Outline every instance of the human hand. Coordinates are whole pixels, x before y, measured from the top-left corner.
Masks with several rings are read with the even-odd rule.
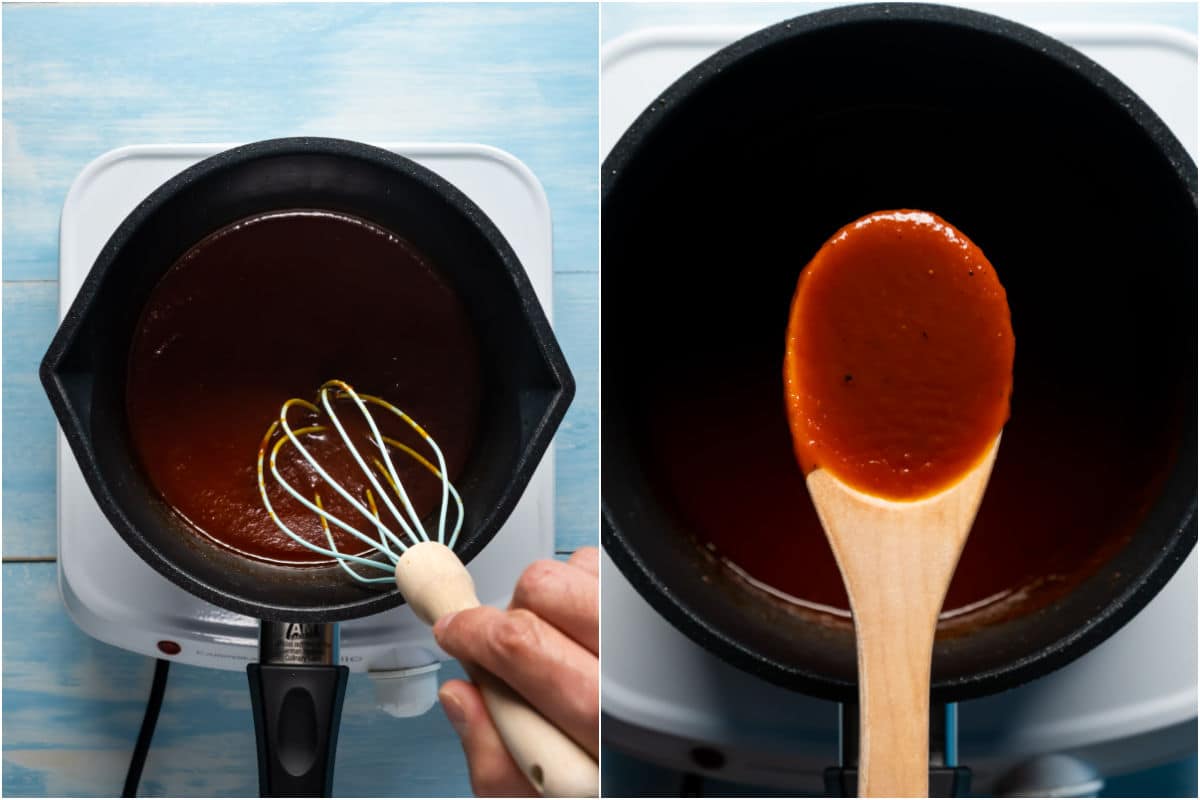
[[[520,576],[508,611],[482,606],[442,617],[433,628],[438,644],[453,657],[477,665],[506,683],[595,758],[598,753],[599,725],[599,628],[598,549],[582,547],[565,563],[549,560],[536,561]],[[444,684],[438,693],[443,709],[464,744],[473,792],[481,796],[533,796],[537,794],[509,755],[475,685],[454,679]]]

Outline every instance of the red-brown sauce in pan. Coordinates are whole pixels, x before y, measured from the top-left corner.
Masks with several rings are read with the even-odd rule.
[[[1161,486],[1171,455],[1160,429],[1158,400],[1135,381],[1114,381],[1107,374],[1072,371],[1068,381],[1054,351],[1027,340],[1023,346],[1008,419],[992,476],[948,593],[943,613],[943,631],[968,630],[979,622],[1042,605],[1089,576],[1128,540]],[[849,620],[848,603],[840,573],[808,495],[804,473],[793,451],[781,372],[785,342],[782,319],[777,350],[749,348],[717,359],[685,358],[663,360],[645,380],[641,431],[655,480],[672,512],[696,541],[745,579],[798,608],[820,612],[824,618]]]
[[[360,392],[378,395],[404,410],[430,433],[442,449],[453,480],[469,453],[477,425],[482,380],[477,347],[464,306],[444,277],[412,244],[369,222],[343,214],[296,209],[254,216],[215,232],[188,251],[161,279],[144,307],[130,353],[127,382],[127,408],[133,441],[145,472],[162,497],[200,533],[251,557],[287,563],[309,563],[327,560],[288,538],[266,515],[259,492],[255,468],[260,441],[285,400],[296,396],[315,402],[318,386],[332,378],[344,379]],[[279,459],[282,474],[308,496],[319,491],[323,505],[369,534],[372,530],[299,459],[284,454]],[[316,435],[305,440],[322,464],[360,499],[366,482],[334,436]],[[410,459],[393,460],[420,516],[427,517],[440,500],[441,483]],[[271,501],[283,521],[310,541],[325,542],[318,518],[268,480]],[[408,427],[386,413],[374,413],[383,433],[429,453]],[[362,427],[348,403],[334,406],[366,453]],[[339,548],[355,553],[367,549],[344,532],[334,530]],[[295,429],[314,420],[299,409],[290,418]]]

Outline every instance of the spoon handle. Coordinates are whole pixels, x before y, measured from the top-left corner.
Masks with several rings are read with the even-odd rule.
[[[945,589],[931,591],[896,580],[882,580],[858,584],[851,601],[856,623],[860,710],[859,795],[866,797],[928,797],[930,670],[935,628]],[[878,548],[881,558],[903,558],[904,547],[891,553],[882,542]]]
[[[913,502],[895,502],[864,494],[844,484],[825,470],[815,469],[807,478],[808,488],[838,564],[850,602],[856,633],[860,703],[860,749],[859,796],[928,797],[929,710],[932,651],[939,613],[991,472],[999,442],[999,436],[981,461],[953,487],[937,495]]]

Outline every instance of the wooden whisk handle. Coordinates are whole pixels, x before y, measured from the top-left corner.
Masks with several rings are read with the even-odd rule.
[[[584,749],[545,718],[509,686],[475,664],[464,664],[464,668],[479,688],[489,712],[511,756],[531,784],[543,795],[553,797],[596,797],[599,792],[598,764]],[[418,617],[431,626],[444,615],[480,606],[472,579],[458,557],[447,546],[434,542],[423,542],[405,551],[399,559],[395,575],[399,589]]]

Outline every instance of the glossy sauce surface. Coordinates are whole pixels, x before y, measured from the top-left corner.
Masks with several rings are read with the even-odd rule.
[[[429,431],[444,452],[452,480],[468,456],[477,425],[482,380],[476,343],[462,302],[432,264],[408,242],[364,220],[329,212],[299,210],[268,213],[244,220],[212,234],[185,254],[159,282],[145,306],[129,357],[127,408],[133,441],[147,476],[161,494],[198,532],[244,554],[264,560],[302,564],[326,560],[288,538],[266,515],[259,493],[255,469],[260,442],[284,401],[295,396],[314,402],[319,385],[332,378],[346,379],[358,392],[378,395],[401,408]],[[360,499],[367,483],[335,435],[317,434],[304,439],[323,466]],[[308,497],[318,491],[326,508],[350,521],[355,513],[288,449],[278,459],[282,474]],[[394,461],[419,515],[427,516],[440,498],[440,482],[408,458]],[[282,520],[306,539],[325,541],[318,518],[268,480],[270,498]],[[376,411],[381,431],[429,454],[404,423]],[[334,407],[366,454],[365,431],[349,404]],[[342,531],[334,531],[339,548],[358,553],[366,548]],[[294,428],[326,420],[297,409],[289,418]]]
[[[776,359],[768,363],[751,361],[712,380],[701,373],[671,370],[649,395],[644,429],[657,482],[696,541],[749,580],[799,607],[849,620],[849,607],[840,573],[810,499],[790,441]],[[1116,397],[1090,404],[1083,385],[1046,403],[1025,403],[1025,392],[1018,392],[987,490],[947,594],[942,620],[970,626],[985,615],[1017,613],[1031,601],[1039,605],[1070,589],[1119,548],[1141,518],[1164,473],[1159,454],[1126,437],[1106,443],[1098,434],[1106,430]],[[734,406],[741,411],[735,418],[726,412]]]
[[[941,631],[944,636],[1039,608],[1078,585],[1124,546],[1160,490],[1172,458],[1180,410],[1170,404],[1156,372],[1137,380],[1112,380],[1112,372],[1099,368],[1104,359],[1077,345],[1061,345],[1079,338],[1062,321],[1089,317],[1074,306],[1045,305],[1045,283],[1076,281],[1076,276],[1019,270],[1014,278],[1031,300],[1013,309],[1015,328],[1026,332],[1021,358],[1015,360],[1010,415],[989,485],[947,595]],[[645,372],[638,405],[639,435],[654,483],[679,526],[735,572],[802,611],[816,612],[820,620],[849,622],[849,607],[841,576],[807,492],[805,476],[795,457],[787,416],[781,364],[785,354],[783,324],[742,335],[764,310],[783,321],[789,312],[786,300],[770,307],[778,291],[750,293],[731,312],[737,327],[705,336],[703,347],[679,348]],[[1100,331],[1108,352],[1131,330]],[[716,292],[703,295],[702,310],[715,304]],[[1098,296],[1086,282],[1078,287],[1089,300]]]
[[[899,500],[915,499],[944,490],[975,464],[1002,429],[1010,408],[1014,340],[1005,292],[990,262],[968,238],[938,216],[919,210],[875,212],[845,226],[826,242],[800,274],[790,314],[784,372],[788,415],[798,460],[806,474],[823,468],[849,485],[876,496]]]

